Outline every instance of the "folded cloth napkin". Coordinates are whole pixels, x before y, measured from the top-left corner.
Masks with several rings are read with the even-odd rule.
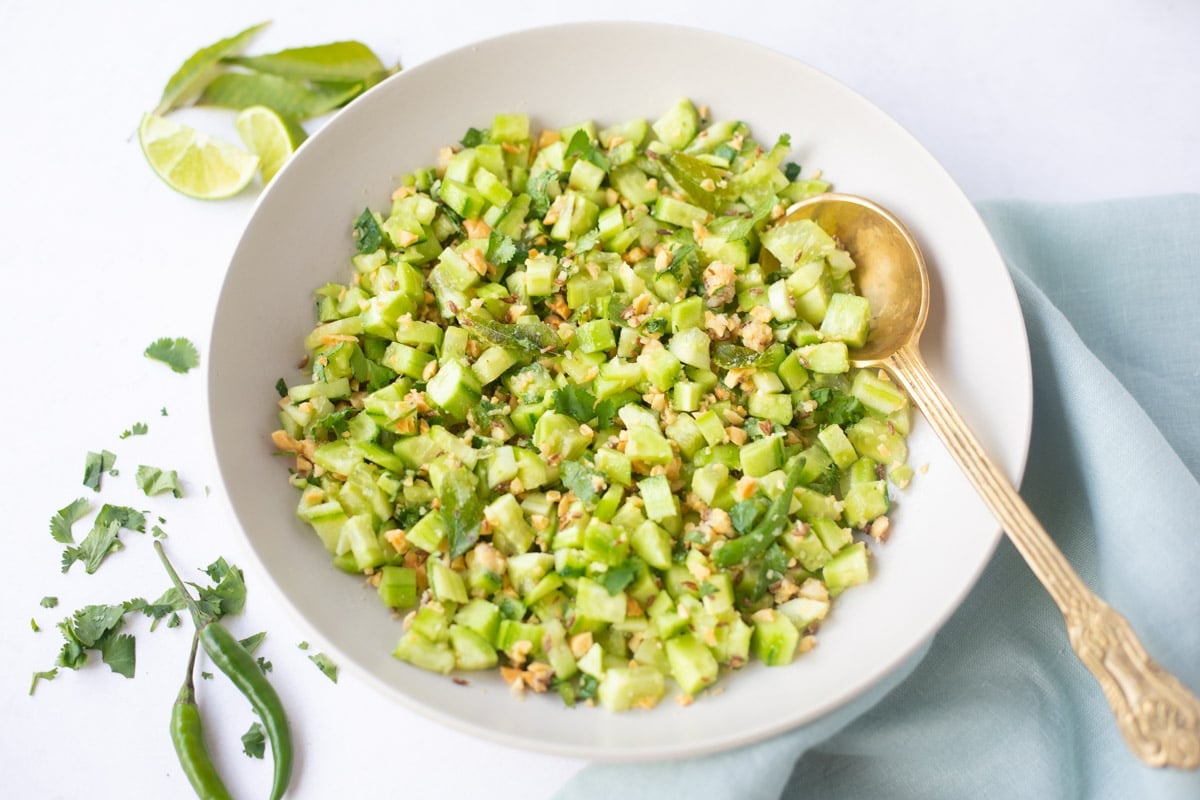
[[[1028,330],[1033,369],[1034,415],[1031,450],[1021,493],[1085,581],[1127,617],[1154,658],[1193,690],[1200,693],[1200,309],[1200,194],[1073,205],[991,202],[979,208],[1010,267]],[[672,762],[589,766],[560,793],[559,800],[661,798],[877,798],[1129,798],[1200,799],[1200,773],[1146,768],[1127,750],[1097,683],[1071,651],[1060,614],[1006,539],[968,598],[926,649],[861,699],[816,722],[757,745],[712,756]]]

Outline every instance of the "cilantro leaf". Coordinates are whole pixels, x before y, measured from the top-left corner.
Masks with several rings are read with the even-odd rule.
[[[147,347],[144,353],[146,357],[163,362],[177,373],[185,373],[199,364],[199,354],[193,343],[186,338],[181,337],[173,339],[166,336],[157,340]]]
[[[352,235],[355,241],[357,252],[361,254],[373,253],[381,247],[383,239],[382,231],[375,217],[368,207],[364,210],[354,222]]]
[[[716,593],[718,590],[716,586],[707,581],[702,581],[699,586],[699,594],[701,598],[706,597]]]
[[[615,595],[620,592],[632,582],[639,572],[636,560],[630,559],[615,567],[611,567],[601,576],[600,581],[610,596]]]
[[[85,647],[93,648],[109,634],[118,630],[123,622],[125,611],[123,603],[116,605],[90,605],[76,611],[71,619],[72,630],[77,641]]]
[[[90,506],[86,498],[78,498],[56,512],[52,517],[49,524],[51,536],[57,541],[64,544],[74,544],[74,539],[72,529],[73,524],[89,512]]]
[[[128,634],[121,634],[105,638],[102,642],[100,648],[103,662],[108,665],[113,672],[130,679],[134,677],[136,664],[135,638]]]
[[[736,503],[729,512],[733,527],[738,534],[743,534],[752,529],[762,511],[761,504],[753,500],[747,500]]]
[[[288,388],[285,380],[281,376],[277,381],[274,387],[281,398],[288,396]]]
[[[598,228],[594,228],[578,237],[574,250],[578,254],[586,253],[596,247],[600,240],[600,232]]]
[[[253,654],[261,644],[265,637],[267,632],[263,631],[240,640],[240,644],[250,653]]]
[[[96,524],[106,525],[113,522],[117,523],[124,529],[145,533],[146,520],[144,514],[130,507],[105,504],[97,515]]]
[[[58,676],[58,668],[53,668],[47,671],[34,672],[32,682],[29,691],[29,696],[33,695],[39,682],[42,681],[52,681]]]
[[[162,620],[169,615],[185,609],[186,604],[182,597],[173,586],[167,590],[153,603],[148,602],[142,598],[135,598],[124,603],[126,612],[141,612],[152,620],[150,630],[154,631]]]
[[[819,404],[814,414],[814,419],[821,425],[835,424],[845,426],[860,421],[866,414],[866,409],[856,397],[837,391],[830,387],[821,387],[811,390],[810,397]]]
[[[69,618],[60,622],[57,626],[64,638],[64,643],[56,659],[57,666],[73,669],[78,669],[86,663],[87,659],[86,649],[78,639]]]
[[[616,403],[610,398],[606,398],[598,403],[596,406],[597,428],[603,430],[612,427],[616,412]]]
[[[795,181],[798,178],[801,171],[801,166],[794,162],[787,162],[784,168],[784,175],[789,182]]]
[[[204,569],[210,579],[217,582],[215,586],[202,587],[191,584],[198,590],[201,601],[210,603],[216,608],[218,617],[240,613],[244,607],[246,596],[246,590],[243,573],[238,567],[228,564],[223,557]]]
[[[575,698],[580,701],[585,701],[594,699],[598,690],[599,681],[594,677],[586,674],[581,674],[579,681],[579,687]]]
[[[139,465],[135,478],[137,486],[148,496],[153,496],[169,491],[177,498],[183,497],[183,492],[178,482],[178,477],[175,470],[167,470],[145,465]]]
[[[265,732],[262,726],[259,722],[255,721],[241,738],[243,745],[243,751],[248,757],[260,759],[264,758],[265,750]]]
[[[76,561],[83,561],[87,574],[93,574],[108,555],[123,548],[118,536],[121,525],[115,521],[102,525],[98,519],[95,525],[79,545],[66,548],[61,558],[61,570],[65,574]]]
[[[578,157],[590,162],[606,172],[611,168],[608,160],[600,150],[591,140],[587,132],[581,128],[574,133],[563,156],[564,162],[573,157]]]
[[[56,608],[59,602],[57,596],[46,596],[41,599],[40,603],[41,607],[49,609]]]
[[[263,657],[257,657],[257,664],[260,670],[264,675],[271,672],[273,670],[273,666],[272,662],[268,661]]]
[[[561,465],[561,480],[564,486],[571,491],[586,505],[594,503],[599,497],[594,478],[599,477],[600,473],[581,462],[575,461],[564,461]]]
[[[554,396],[555,411],[573,418],[582,423],[590,421],[596,414],[596,402],[593,394],[573,384],[569,384],[556,390]]]
[[[145,423],[139,422],[135,422],[131,427],[122,432],[118,437],[123,440],[138,435],[144,435],[148,432],[148,427]]]
[[[88,452],[85,461],[85,472],[83,480],[83,484],[94,491],[99,492],[102,474],[112,470],[116,461],[116,455],[106,450],[102,450],[101,453]]]
[[[481,130],[473,127],[469,127],[460,142],[464,147],[469,148],[476,147],[487,142],[489,134],[488,130]]]
[[[727,228],[721,230],[720,233],[730,241],[748,238],[756,225],[768,217],[774,206],[773,199],[768,199],[752,210],[749,216],[743,216]]]
[[[528,182],[526,190],[531,199],[531,214],[538,219],[544,217],[549,210],[552,200],[549,194],[549,188],[551,184],[555,184],[561,175],[558,170],[548,169],[532,177]]]
[[[312,654],[309,658],[332,682],[337,683],[338,667],[330,658],[323,653]]]
[[[666,331],[668,327],[668,318],[660,316],[653,316],[641,325],[641,330],[648,335],[658,334]]]
[[[841,477],[841,472],[836,463],[830,462],[822,473],[813,481],[809,484],[809,488],[824,494],[831,494],[838,487]]]
[[[31,618],[30,622],[33,633],[39,633],[41,630],[40,626],[37,623],[35,618]]]
[[[485,258],[487,262],[501,266],[507,267],[522,259],[517,258],[521,254],[515,242],[508,236],[494,229],[489,235],[487,249]]]

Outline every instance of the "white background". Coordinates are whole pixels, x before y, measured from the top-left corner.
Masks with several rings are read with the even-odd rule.
[[[0,272],[5,290],[5,357],[0,368],[0,485],[6,514],[0,528],[7,556],[0,560],[0,759],[7,796],[25,798],[189,797],[165,728],[186,660],[187,627],[150,633],[142,619],[129,624],[138,639],[137,678],[126,681],[95,661],[26,696],[31,673],[51,666],[60,643],[53,624],[76,607],[158,594],[167,586],[146,537],[125,532],[127,549],[111,557],[95,575],[58,572],[60,547],[45,532],[50,515],[75,497],[151,509],[167,519],[168,547],[187,571],[223,556],[236,563],[247,562],[239,533],[229,528],[209,454],[200,369],[181,377],[140,354],[157,336],[187,336],[204,348],[222,274],[254,202],[254,192],[210,205],[173,194],[145,166],[134,136],[140,114],[154,105],[168,75],[196,48],[265,18],[276,22],[252,47],[253,53],[348,38],[364,40],[388,63],[416,64],[464,44],[521,27],[597,18],[669,21],[722,31],[786,52],[836,77],[878,104],[919,137],[975,200],[998,197],[1069,201],[1200,190],[1200,5],[1184,0],[942,2],[610,2],[571,9],[564,3],[412,3],[395,0],[306,4],[219,0],[185,6],[178,3],[4,3],[0,14]],[[268,630],[261,653],[274,663],[272,677],[291,712],[299,756],[292,797],[326,798],[361,792],[389,796],[550,797],[583,763],[509,750],[460,735],[382,701],[345,670],[335,686],[295,646],[312,635],[282,611],[260,577],[247,564],[248,611],[229,623],[241,635]],[[218,680],[200,683],[215,754],[236,796],[262,796],[269,782],[270,764],[243,757],[238,738],[252,720],[248,706]],[[144,499],[132,482],[139,463],[178,469],[187,497]],[[105,448],[117,452],[120,477],[106,479],[99,497],[80,485],[85,452]],[[687,92],[687,76],[638,74],[636,56],[613,44],[614,73],[636,93],[638,81],[676,81]],[[182,117],[217,135],[234,138],[230,114],[188,112]],[[566,51],[530,60],[529,81],[572,55]],[[149,435],[120,441],[117,434],[138,420],[149,423]],[[38,606],[45,594],[61,598],[53,612]]]

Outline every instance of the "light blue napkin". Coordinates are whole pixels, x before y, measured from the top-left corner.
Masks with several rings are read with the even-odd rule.
[[[1127,617],[1153,656],[1196,692],[1200,690],[1200,301],[1200,194],[1073,205],[991,202],[979,209],[1011,268],[1030,337],[1035,398],[1032,446],[1021,493],[1086,582]],[[1060,614],[1006,539],[972,593],[927,649],[864,698],[820,721],[753,747],[686,761],[625,766],[591,765],[561,792],[559,800],[661,798],[783,798],[1120,798],[1200,799],[1200,773],[1145,768],[1127,751],[1099,688],[1069,647]]]

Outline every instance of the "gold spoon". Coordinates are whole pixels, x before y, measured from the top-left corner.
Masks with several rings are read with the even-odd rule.
[[[918,350],[918,340],[927,318],[930,288],[926,265],[917,243],[902,223],[886,209],[861,197],[830,193],[807,199],[793,207],[786,220],[810,219],[839,240],[856,262],[855,276],[861,293],[867,297],[874,315],[867,345],[850,353],[854,367],[883,367],[901,384],[932,426],[1062,612],[1073,649],[1100,684],[1128,746],[1144,763],[1193,769],[1200,765],[1200,701],[1176,678],[1151,659],[1126,620],[1085,585],[997,465],[985,451],[938,386]]]

